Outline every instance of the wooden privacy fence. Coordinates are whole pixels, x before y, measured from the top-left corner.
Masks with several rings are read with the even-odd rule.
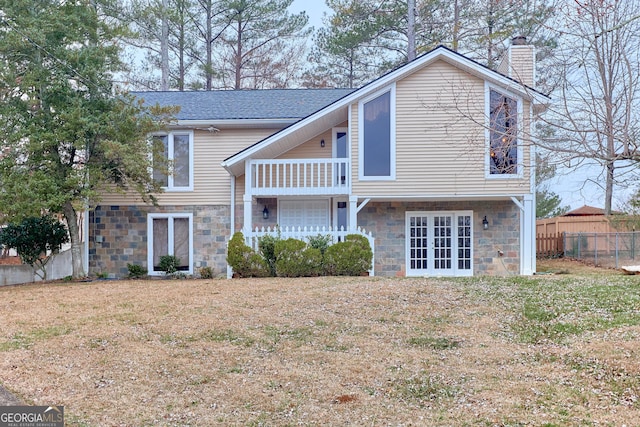
[[[546,235],[538,233],[536,237],[536,255],[539,257],[557,257],[563,255],[564,251],[564,233],[555,233]]]

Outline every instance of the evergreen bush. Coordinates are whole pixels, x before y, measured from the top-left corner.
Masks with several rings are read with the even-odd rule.
[[[266,261],[258,254],[245,244],[244,237],[241,232],[236,232],[232,237],[228,245],[227,263],[232,267],[234,274],[240,277],[265,277],[269,275],[269,268]]]
[[[324,259],[325,273],[329,275],[338,275],[357,276],[362,274],[371,269],[373,253],[370,246],[367,238],[361,235],[350,234],[345,237],[345,241],[337,243],[327,248]]]
[[[270,276],[275,277],[276,275],[276,262],[275,247],[277,242],[281,240],[280,238],[272,235],[265,235],[258,240],[258,246],[260,253],[264,259],[268,267],[269,272]]]
[[[143,267],[139,265],[133,264],[127,264],[128,273],[128,277],[134,279],[140,278],[146,276],[147,274],[147,270]]]
[[[306,243],[300,240],[290,238],[285,240],[280,240],[275,244],[276,266],[276,275],[282,277],[295,277],[316,276],[321,274],[322,270],[322,255],[319,249],[308,247]]]
[[[158,268],[162,271],[167,275],[171,275],[177,272],[180,265],[180,259],[173,255],[164,255],[160,257]]]

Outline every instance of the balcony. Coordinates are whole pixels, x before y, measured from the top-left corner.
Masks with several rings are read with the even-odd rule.
[[[267,159],[251,160],[246,163],[246,182],[251,195],[256,196],[316,195],[350,195],[351,183],[351,164],[349,159],[339,158],[326,158],[324,159]]]

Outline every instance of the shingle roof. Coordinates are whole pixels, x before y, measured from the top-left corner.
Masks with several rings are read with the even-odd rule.
[[[605,215],[604,209],[591,206],[585,204],[584,206],[565,213],[561,216],[597,216],[597,215],[601,216]],[[623,214],[623,212],[613,211],[610,213],[614,214]]]
[[[176,91],[156,92],[132,92],[133,95],[144,99],[147,105],[153,105],[157,103],[164,106],[177,105],[182,108],[176,116],[177,120],[222,120],[245,119],[297,119],[305,117],[317,111],[354,91],[354,89],[267,89],[265,90],[238,90],[196,91],[180,92]]]

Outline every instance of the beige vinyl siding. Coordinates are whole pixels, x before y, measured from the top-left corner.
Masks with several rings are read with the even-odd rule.
[[[529,192],[529,170],[525,168],[523,178],[503,179],[485,179],[486,140],[485,135],[485,89],[484,82],[442,61],[438,61],[396,83],[396,179],[392,181],[358,181],[358,104],[352,105],[352,124],[353,194],[366,195],[398,196],[403,195],[411,196],[430,195],[438,196],[459,195],[506,195]],[[527,105],[523,116],[528,119]],[[528,154],[523,161],[529,165]]]
[[[230,175],[220,164],[226,158],[276,132],[274,129],[222,129],[218,132],[214,133],[197,129],[194,134],[194,191],[184,192],[165,192],[158,195],[160,205],[211,205],[230,204]],[[112,194],[103,196],[100,204],[107,205],[135,205],[143,203],[134,194],[126,195]]]
[[[278,159],[289,159],[318,158],[332,158],[332,133],[330,129],[321,134],[279,156]],[[320,140],[325,139],[325,147],[321,147]]]
[[[333,154],[333,129],[329,129],[319,135],[290,150],[278,157],[280,159],[306,159],[311,158],[315,159],[320,158],[332,158]],[[346,121],[335,127],[347,129],[348,125],[348,122]],[[321,147],[321,140],[325,140],[325,147]]]

